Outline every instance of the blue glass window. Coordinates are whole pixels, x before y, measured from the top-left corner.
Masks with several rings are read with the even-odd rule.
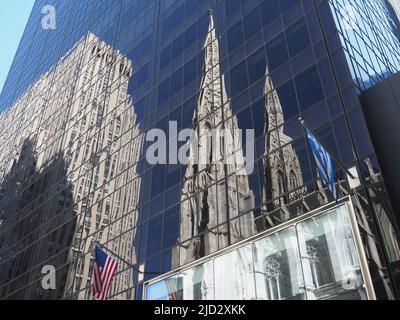
[[[169,99],[170,80],[169,77],[168,79],[161,83],[159,87],[158,94],[158,104],[161,104]]]
[[[167,65],[171,62],[171,45],[170,45],[163,49],[161,53],[160,64],[160,69],[164,68]]]
[[[241,21],[236,24],[229,30],[228,31],[227,35],[228,39],[228,52],[232,52],[242,44],[244,40],[242,24]]]
[[[184,49],[184,36],[183,34],[176,39],[175,39],[172,45],[172,59],[176,58],[178,56],[183,53]]]
[[[237,114],[238,121],[239,127],[243,130],[249,129],[253,129],[254,127],[252,119],[251,109],[247,108]],[[247,141],[244,138],[243,142]],[[243,137],[245,133],[243,131]]]
[[[148,79],[148,75],[149,64],[147,64],[141,68],[138,73],[138,87],[139,87],[145,83]]]
[[[185,15],[188,16],[194,13],[196,8],[198,5],[197,0],[190,0],[185,2]]]
[[[299,115],[299,109],[293,81],[291,80],[289,81],[278,88],[277,91],[283,110],[284,115],[286,120],[288,120],[295,116]]]
[[[145,267],[145,271],[148,272],[160,272],[161,270],[161,255],[157,256],[157,257],[147,260]]]
[[[186,86],[190,83],[196,78],[197,72],[197,67],[196,58],[193,58],[185,64],[184,69],[184,86]]]
[[[168,189],[180,183],[181,179],[180,174],[180,166],[178,165],[171,165],[167,166],[166,184],[166,188]],[[171,119],[169,120],[173,121],[175,120]]]
[[[196,40],[196,24],[194,24],[188,28],[185,33],[185,47],[186,49],[190,47]]]
[[[281,34],[281,35],[277,37],[269,43],[268,43],[266,47],[267,49],[267,55],[269,63],[269,67],[271,71],[275,69],[284,63],[288,61],[288,54],[285,40],[283,34]]]
[[[299,100],[300,108],[302,111],[312,106],[323,99],[324,97],[323,91],[320,78],[318,72],[317,67],[313,66],[297,76],[295,79],[297,92]]]
[[[173,246],[177,243],[179,236],[179,208],[174,208],[166,212],[164,220],[164,240],[163,247],[165,248],[169,248]]]
[[[244,23],[244,29],[245,39],[247,40],[256,35],[261,29],[260,15],[259,14],[258,9],[257,9],[255,10],[254,10],[244,18],[243,25]]]
[[[147,246],[147,255],[148,257],[153,256],[158,253],[161,249],[162,239],[162,215],[151,220],[149,224],[149,230]]]
[[[172,97],[182,89],[183,75],[183,70],[182,68],[177,71],[171,76],[171,83],[170,96]]]
[[[138,246],[138,247],[140,251],[140,260],[142,260],[146,257],[147,245],[148,229],[148,220],[141,225],[140,232],[140,246]]]
[[[239,10],[240,12],[240,5],[241,1],[239,0],[225,0],[225,8],[226,16],[229,16],[235,13]]]
[[[262,22],[265,27],[267,25],[276,19],[280,16],[279,4],[278,0],[265,0],[260,6],[262,21]]]
[[[290,7],[299,2],[301,1],[298,0],[280,0],[281,9],[282,13],[283,13],[289,9]]]
[[[266,62],[264,48],[261,48],[250,56],[249,56],[247,61],[248,67],[250,85],[256,82],[262,78],[264,77],[266,68]]]
[[[247,70],[245,61],[243,61],[232,69],[230,72],[230,76],[231,92],[232,97],[235,96],[248,87]]]
[[[290,56],[292,57],[299,53],[310,45],[310,39],[308,31],[307,26],[304,19],[301,19],[300,21],[296,23],[288,29],[286,34],[287,38],[288,45],[289,51]]]
[[[203,36],[208,32],[209,28],[209,23],[210,19],[208,13],[207,13],[200,18],[197,23],[197,38],[201,38]]]
[[[165,179],[165,166],[163,165],[158,165],[153,169],[152,180],[152,190],[151,195],[152,197],[156,196],[162,192],[164,191]]]

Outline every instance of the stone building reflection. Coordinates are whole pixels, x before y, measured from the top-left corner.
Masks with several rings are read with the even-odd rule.
[[[79,167],[79,163],[89,160],[91,167],[86,176],[81,177],[77,193],[78,203],[78,212],[82,213],[72,252],[74,264],[72,266],[68,284],[66,296],[78,294],[80,298],[91,298],[90,291],[93,244],[93,239],[104,244],[125,260],[135,264],[136,260],[133,244],[136,232],[137,216],[136,208],[140,191],[140,179],[137,174],[137,169],[143,141],[143,136],[140,132],[131,98],[128,94],[128,84],[132,71],[132,62],[121,53],[99,39],[89,35],[90,48],[87,52],[87,59],[92,62],[82,73],[83,87],[87,75],[95,74],[96,79],[91,79],[98,85],[95,89],[91,88],[89,95],[82,98],[89,102],[94,98],[93,107],[84,117],[80,123],[66,133],[70,138],[70,143],[74,143],[74,137],[86,132],[90,136],[94,136],[86,142],[86,148],[72,147],[72,152],[68,153],[69,158],[74,161],[74,167]],[[131,295],[132,272],[130,268],[122,263],[118,274],[111,290],[112,295],[119,293],[114,299],[129,299]],[[80,113],[78,102],[74,107],[74,113]]]
[[[263,211],[267,213],[266,218],[270,227],[289,220],[291,216],[288,205],[300,199],[300,206],[303,206],[302,199],[306,195],[307,190],[303,182],[303,176],[299,159],[292,145],[293,139],[284,133],[284,124],[285,122],[283,110],[279,96],[273,84],[273,82],[267,66],[264,94],[265,92],[266,117],[264,167],[265,183],[263,191],[263,200],[264,204]]]
[[[90,287],[91,283],[94,241],[104,244],[128,262],[137,263],[133,246],[137,216],[136,210],[140,186],[140,179],[136,172],[143,141],[143,137],[138,126],[134,107],[128,92],[128,84],[132,71],[132,62],[121,53],[89,32],[47,73],[25,93],[9,111],[1,116],[0,122],[3,138],[1,142],[0,180],[4,186],[10,183],[10,175],[27,175],[31,177],[24,185],[24,198],[43,202],[37,210],[46,217],[37,221],[33,209],[28,206],[19,214],[2,204],[6,201],[1,198],[2,208],[0,232],[1,236],[1,252],[9,252],[9,257],[2,256],[0,267],[2,276],[11,273],[14,268],[8,261],[23,259],[33,259],[20,268],[22,277],[10,277],[14,280],[8,285],[6,280],[0,282],[0,295],[5,298],[13,292],[10,288],[27,286],[24,279],[35,279],[35,292],[28,297],[43,298],[39,278],[41,273],[31,268],[62,261],[56,265],[63,273],[55,292],[50,292],[51,298],[68,298],[91,299]],[[117,277],[111,289],[115,299],[127,299],[131,297],[132,272],[129,267],[120,264]],[[22,224],[34,223],[38,233],[26,232],[17,239],[5,231],[18,216]],[[29,141],[31,150],[21,149],[35,158],[33,166],[20,165],[16,173],[14,162],[21,163],[22,151],[19,157],[22,141]],[[40,255],[31,256],[46,240],[46,229],[54,239],[64,239],[62,243],[52,246],[52,252],[42,251]],[[45,203],[46,193],[51,191],[55,196],[63,199],[63,207],[59,211]],[[37,188],[29,169],[37,173],[39,181],[49,175],[46,189]],[[56,183],[63,171],[63,188]],[[32,250],[25,249],[26,241],[31,243]],[[20,292],[10,297],[21,297],[26,293]],[[14,247],[22,247],[22,251],[10,249]],[[10,195],[14,202],[18,194]]]
[[[239,217],[240,213],[250,212],[254,207],[254,192],[249,188],[248,176],[235,174],[238,169],[235,164],[229,163],[225,165],[224,159],[237,154],[242,158],[243,154],[241,147],[236,148],[234,139],[235,135],[234,130],[239,129],[237,118],[232,112],[227,96],[224,77],[221,73],[219,49],[219,43],[214,26],[212,13],[210,11],[210,21],[208,34],[205,43],[205,58],[204,71],[197,108],[193,121],[194,130],[199,134],[198,154],[204,159],[210,159],[209,164],[204,164],[202,160],[198,165],[195,160],[195,150],[191,146],[190,153],[190,158],[184,178],[181,199],[180,245],[174,248],[172,262],[174,268],[188,263],[255,234],[254,214],[243,215]],[[218,140],[204,144],[210,136],[213,129],[226,130],[225,141]],[[213,148],[209,147],[214,144]]]

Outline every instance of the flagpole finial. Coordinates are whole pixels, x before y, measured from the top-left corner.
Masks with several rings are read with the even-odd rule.
[[[298,119],[299,121],[303,126],[307,128],[306,125],[305,121],[304,120],[300,115]]]

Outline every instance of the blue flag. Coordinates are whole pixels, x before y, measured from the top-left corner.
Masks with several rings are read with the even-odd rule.
[[[325,187],[328,187],[332,193],[335,199],[337,200],[337,195],[335,187],[334,167],[331,156],[329,154],[311,132],[307,129],[306,129],[309,142],[313,152],[320,176]]]

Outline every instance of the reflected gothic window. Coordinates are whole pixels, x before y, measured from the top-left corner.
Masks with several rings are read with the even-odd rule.
[[[257,299],[262,300],[286,300],[303,299],[302,287],[304,287],[300,264],[300,259],[295,228],[289,228],[254,243],[253,249],[257,295]]]
[[[312,300],[317,299],[362,299],[365,295],[365,290],[362,285],[363,281],[360,264],[357,256],[357,252],[346,207],[344,206],[329,214],[314,218],[301,224],[297,227],[300,241],[300,250],[302,257],[302,266],[304,271],[305,281],[305,286],[307,290],[307,298]]]
[[[306,245],[307,251],[307,255],[310,262],[312,278],[314,286],[317,289],[335,282],[335,279],[331,262],[329,254],[329,249],[326,242],[326,238],[327,237],[324,236],[308,241]]]
[[[278,172],[278,182],[279,194],[281,195],[285,194],[285,190],[284,175],[282,171],[280,169]]]
[[[292,282],[292,277],[290,269],[290,262],[288,256],[288,251],[284,250],[267,258],[265,262],[265,276],[267,296],[269,300],[284,300],[293,297]]]
[[[298,183],[296,175],[292,170],[290,173],[290,179],[289,177],[290,185],[290,189],[293,190],[297,188],[298,187]]]
[[[280,270],[280,264],[275,258],[271,257],[269,257],[266,261],[266,269],[265,267],[267,293],[268,295],[269,300],[281,300],[280,283],[280,279],[282,275],[282,274]]]

